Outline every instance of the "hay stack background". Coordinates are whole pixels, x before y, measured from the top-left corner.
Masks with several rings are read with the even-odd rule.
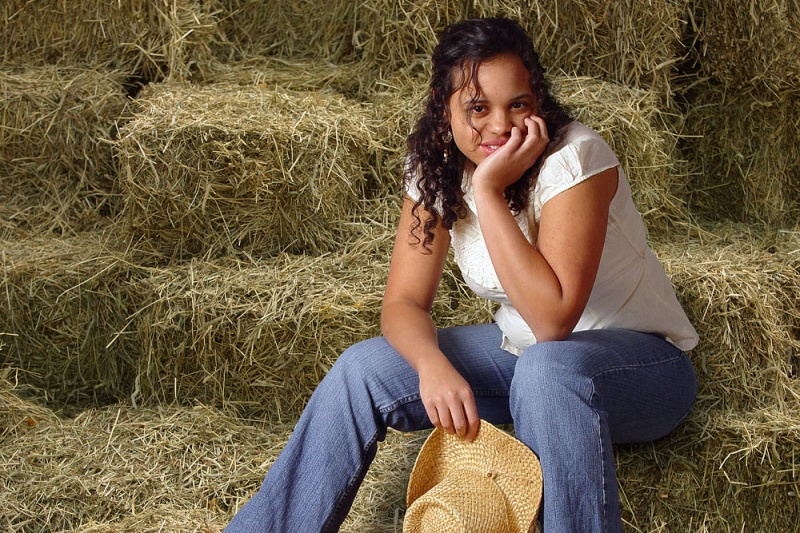
[[[369,108],[340,97],[270,88],[213,85],[197,88],[162,83],[140,96],[138,116],[124,127],[118,146],[126,220],[134,231],[141,234],[166,254],[178,257],[230,254],[243,248],[247,253],[266,254],[286,251],[319,253],[332,250],[347,229],[340,223],[355,212],[360,198],[369,195],[368,185],[378,173],[371,163],[376,147],[374,117]]]
[[[693,105],[687,112],[684,152],[692,164],[696,177],[692,181],[690,201],[697,211],[708,215],[715,213],[740,221],[763,222],[790,227],[796,223],[800,214],[800,135],[800,91],[794,86],[774,92],[763,87],[735,89],[717,83],[709,82],[692,90]]]
[[[473,2],[418,0],[361,0],[357,2],[338,1],[327,4],[325,10],[313,10],[311,2],[276,1],[268,13],[257,0],[225,0],[223,10],[231,14],[220,22],[221,31],[234,45],[234,53],[226,58],[240,59],[252,55],[291,57],[315,57],[333,61],[366,61],[385,77],[399,70],[426,68],[424,56],[432,50],[439,32],[448,24],[467,17],[486,16],[509,16],[520,20],[533,37],[546,65],[567,69],[570,73],[596,76],[602,79],[639,87],[658,87],[667,94],[669,90],[670,68],[681,55],[680,39],[689,5],[688,0],[665,0],[654,3],[642,0],[572,0],[568,1],[538,0],[478,0]]]
[[[702,383],[697,403],[686,423],[661,442],[616,449],[626,531],[790,531],[800,519],[795,460],[799,456],[800,242],[797,177],[796,2],[641,0],[500,1],[365,0],[328,2],[276,0],[267,9],[257,0],[145,0],[72,4],[62,0],[12,0],[0,6],[0,110],[0,280],[0,508],[0,526],[10,531],[69,530],[219,531],[257,488],[312,390],[343,348],[378,332],[380,305],[399,203],[405,140],[426,89],[427,55],[443,25],[466,16],[506,14],[519,19],[533,36],[560,98],[609,141],[625,166],[656,250],[702,340],[691,354]],[[343,530],[384,532],[401,530],[407,474],[425,436],[389,433]],[[449,262],[433,309],[439,326],[491,320],[492,306],[473,297]]]
[[[0,237],[15,237],[23,232],[68,234],[95,227],[120,208],[116,181],[116,170],[112,156],[111,140],[115,137],[118,123],[128,115],[128,100],[124,85],[125,73],[74,67],[43,66],[26,68],[0,68],[0,194],[4,199],[0,212],[9,225],[7,230],[0,229]]]
[[[46,391],[49,399],[59,404],[82,406],[106,403],[129,395],[132,387],[138,349],[134,344],[135,340],[123,335],[128,318],[139,306],[139,298],[123,288],[144,261],[143,257],[110,247],[105,236],[87,234],[70,238],[38,237],[20,241],[1,241],[0,261],[2,268],[3,297],[0,301],[0,332],[10,335],[5,340],[9,350],[2,355],[5,364],[24,370],[26,382]]]
[[[791,0],[730,0],[723,3],[712,0],[699,0],[694,18],[697,29],[697,47],[693,52],[703,74],[721,81],[734,88],[751,87],[761,85],[778,90],[800,83],[800,63],[796,60],[800,53],[800,4]]]
[[[703,0],[697,3],[695,46],[690,57],[701,78],[689,77],[679,88],[687,101],[687,135],[683,150],[698,176],[691,199],[699,211],[751,222],[763,221],[789,227],[796,225],[800,214],[800,124],[798,120],[800,108],[800,61],[800,6],[797,2],[780,0],[761,2],[738,0],[724,3]]]
[[[219,37],[213,2],[206,0],[101,0],[89,2],[71,2],[67,0],[6,0],[0,8],[1,31],[0,36],[0,63],[7,65],[62,65],[123,70],[144,81],[150,81],[170,75],[189,77],[212,64],[211,46]]]

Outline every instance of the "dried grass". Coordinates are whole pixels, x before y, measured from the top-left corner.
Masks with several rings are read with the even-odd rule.
[[[354,40],[361,57],[371,57],[384,75],[420,62],[420,56],[431,53],[441,31],[446,25],[468,17],[505,16],[518,20],[532,37],[545,65],[577,75],[590,76],[635,87],[658,89],[659,95],[668,96],[672,68],[682,54],[680,39],[689,2],[685,0],[668,0],[655,3],[642,0],[613,1],[609,0],[573,0],[569,1],[539,0],[514,1],[500,0],[480,0],[473,2],[435,2],[431,0],[383,0],[361,3]]]
[[[148,405],[177,403],[190,404],[196,400],[241,414],[256,415],[276,422],[295,418],[320,379],[343,350],[359,340],[378,334],[380,307],[399,206],[396,202],[378,201],[348,222],[352,241],[338,253],[314,257],[284,254],[268,259],[224,259],[160,265],[157,257],[126,249],[117,229],[106,237],[84,236],[73,239],[43,239],[5,243],[2,257],[4,296],[0,318],[0,330],[12,334],[2,364],[25,369],[30,383],[47,390],[53,402],[100,405],[126,397]],[[446,271],[435,307],[435,320],[441,326],[491,321],[491,305],[471,295],[452,267]]]
[[[369,101],[369,96],[374,90],[375,85],[381,83],[372,69],[371,65],[365,62],[347,62],[339,63],[310,59],[268,57],[251,55],[239,61],[215,65],[214,70],[207,74],[204,81],[208,84],[230,84],[302,92],[330,93],[336,96],[343,96],[359,102]]]
[[[676,287],[679,299],[700,335],[700,345],[691,352],[701,382],[700,397],[725,409],[757,410],[774,406],[783,409],[796,404],[800,393],[797,382],[800,358],[800,232],[779,231],[719,223],[703,236],[704,242],[681,240],[655,246],[655,250]]]
[[[0,523],[7,531],[70,530],[98,532],[129,531],[219,532],[258,488],[266,472],[292,433],[289,425],[271,425],[229,416],[208,406],[139,409],[123,404],[85,411],[73,419],[62,419],[33,401],[22,399],[7,370],[0,380],[0,420],[9,420],[15,432],[0,435],[0,503],[4,510]],[[625,532],[682,531],[737,533],[743,530],[764,531],[791,531],[800,515],[794,459],[800,449],[800,422],[794,409],[766,408],[750,411],[719,409],[701,400],[683,425],[669,437],[650,444],[621,446],[616,449]],[[408,474],[427,432],[412,435],[389,431],[361,488],[342,531],[363,533],[401,531]]]
[[[73,419],[60,419],[53,414],[43,415],[35,404],[17,399],[6,412],[18,422],[19,428],[13,438],[3,437],[0,444],[0,501],[4,510],[0,525],[5,531],[128,531],[135,527],[147,531],[220,531],[226,522],[226,511],[252,490],[255,479],[260,477],[285,443],[290,429],[274,427],[269,429],[230,417],[208,408],[134,410],[125,405],[86,410]],[[0,398],[13,397],[6,382]]]
[[[14,427],[13,433],[0,432],[0,504],[4,510],[0,525],[5,531],[79,531],[99,533],[130,531],[219,532],[260,485],[267,470],[289,438],[291,425],[270,425],[232,417],[207,406],[172,408],[135,409],[125,404],[86,410],[73,419],[61,419],[49,410],[18,396],[19,390],[6,374],[0,377],[0,419]],[[405,502],[405,488],[413,460],[427,433],[408,435],[390,431],[383,443],[342,530],[352,532],[385,531],[386,525],[401,520]]]
[[[379,334],[379,313],[388,266],[394,224],[387,224],[386,217],[393,219],[399,208],[381,203],[373,219],[365,218],[354,229],[353,245],[340,254],[315,257],[284,255],[265,260],[198,262],[155,269],[131,291],[150,295],[132,326],[142,343],[143,354],[138,372],[135,398],[148,404],[199,401],[239,413],[282,422],[297,417],[314,388],[342,351],[354,343]],[[458,277],[449,268],[434,306],[434,317],[438,325],[491,321],[491,305],[471,295]]]
[[[218,8],[213,0],[134,0],[123,2],[116,0],[104,0],[89,2],[72,2],[68,0],[6,0],[0,8],[0,19],[2,23],[0,35],[0,63],[8,65],[54,65],[123,70],[131,77],[138,77],[148,81],[171,76],[186,78],[201,74],[202,69],[213,63],[210,44],[218,38],[217,18]]]
[[[800,4],[794,0],[736,0],[721,2],[714,0],[700,0],[695,2],[696,62],[702,75],[713,77],[731,88],[747,88],[764,86],[774,91],[795,87],[800,81],[800,36]]]
[[[2,290],[0,300],[0,331],[8,335],[4,340],[8,349],[0,352],[3,366],[12,366],[25,371],[24,381],[46,391],[49,400],[61,404],[67,403],[78,406],[103,404],[130,393],[139,350],[134,339],[115,336],[126,325],[128,316],[137,308],[139,297],[124,289],[129,280],[149,259],[109,244],[109,236],[91,233],[68,239],[64,238],[40,237],[17,241],[1,241],[0,258]]]
[[[0,68],[0,195],[3,199],[0,210],[3,225],[0,229],[0,237],[16,237],[28,232],[68,234],[96,227],[119,209],[119,198],[114,186],[115,167],[110,142],[115,137],[118,124],[128,113],[128,99],[123,85],[124,75],[118,71],[106,71],[75,68],[45,66],[19,69]]]
[[[689,0],[666,0],[655,3],[648,0],[611,1],[603,0],[539,1],[478,0],[473,2],[418,0],[389,0],[328,3],[322,13],[312,2],[277,0],[268,11],[258,0],[224,0],[222,4],[219,27],[229,44],[217,48],[217,53],[223,62],[240,61],[254,55],[296,60],[302,58],[344,63],[356,61],[367,63],[382,77],[389,77],[398,71],[415,71],[425,68],[426,56],[432,52],[440,33],[446,25],[469,17],[506,16],[517,19],[530,32],[546,66],[568,70],[571,74],[587,75],[636,87],[658,89],[659,94],[668,98],[673,68],[685,52],[680,40],[689,8]]]
[[[139,100],[140,112],[125,127],[116,148],[119,157],[122,186],[126,198],[125,219],[135,234],[144,236],[165,255],[178,258],[200,255],[210,257],[240,252],[261,255],[283,251],[321,253],[334,250],[346,229],[341,222],[353,213],[378,176],[370,163],[377,146],[373,137],[375,117],[367,106],[330,94],[228,84],[197,87],[169,84],[153,86]]]
[[[686,138],[682,142],[682,151],[696,173],[691,186],[691,200],[693,209],[713,217],[728,217],[737,221],[767,222],[777,226],[792,227],[800,221],[800,135],[800,92],[795,85],[774,93],[758,86],[740,90],[728,89],[717,83],[708,82],[695,87],[688,96],[692,104],[686,112]]]
[[[800,445],[799,424],[796,406],[790,409],[771,407],[752,411],[709,409],[707,403],[701,402],[694,409],[687,421],[671,436],[651,444],[619,447],[616,452],[623,514],[627,532],[646,532],[691,531],[705,533],[739,533],[743,531],[793,531],[800,517],[800,504],[795,464]]]
[[[320,3],[313,0],[272,0],[267,7],[262,0],[218,0],[222,10],[218,29],[228,38],[225,46],[218,47],[217,52],[224,62],[237,61],[252,55],[271,56],[297,59],[303,57],[339,62],[344,59],[352,59],[353,37],[356,7],[360,3],[346,0],[336,0]]]

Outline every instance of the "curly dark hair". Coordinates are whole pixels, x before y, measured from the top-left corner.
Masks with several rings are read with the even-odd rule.
[[[408,164],[405,171],[405,178],[409,185],[417,188],[420,196],[412,210],[415,220],[411,230],[412,235],[427,252],[434,238],[433,230],[440,222],[448,231],[458,219],[466,216],[466,208],[463,201],[462,178],[466,159],[448,133],[450,124],[448,102],[453,93],[468,85],[475,86],[478,94],[477,72],[481,64],[501,55],[510,54],[518,56],[529,72],[531,89],[536,98],[536,114],[544,119],[551,142],[532,167],[517,181],[505,189],[505,197],[513,213],[517,214],[527,208],[529,194],[544,159],[559,141],[562,128],[573,120],[551,94],[544,72],[529,36],[517,22],[504,18],[467,19],[449,26],[443,32],[432,56],[432,73],[428,95],[423,112],[408,139]],[[422,221],[418,212],[421,205],[432,215],[428,220]],[[424,238],[417,235],[421,227]]]

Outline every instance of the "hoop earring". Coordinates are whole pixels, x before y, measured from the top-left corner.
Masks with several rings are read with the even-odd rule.
[[[448,144],[453,141],[451,140],[453,139],[452,134],[452,132],[449,128],[442,137],[442,141],[444,144]]]

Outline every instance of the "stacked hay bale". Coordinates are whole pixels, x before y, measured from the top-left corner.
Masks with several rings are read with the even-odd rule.
[[[227,59],[240,59],[256,55],[301,58],[320,58],[335,62],[365,61],[384,77],[400,70],[427,69],[425,58],[431,52],[440,32],[447,24],[469,17],[508,16],[519,20],[532,36],[545,65],[575,74],[589,75],[639,88],[658,88],[668,95],[670,88],[671,69],[684,53],[680,40],[690,4],[689,0],[662,0],[656,3],[646,0],[560,0],[476,0],[471,2],[420,0],[368,0],[329,3],[323,11],[313,9],[313,2],[276,1],[267,12],[257,0],[222,0],[223,9],[228,15],[219,23],[222,31],[234,46],[220,49]]]
[[[676,149],[685,117],[697,120],[716,84],[701,85],[684,116],[673,103],[674,68],[688,52],[679,41],[686,20],[695,20],[709,58],[725,49],[712,27],[689,0],[474,1],[380,0],[326,3],[323,11],[312,1],[214,0],[105,1],[73,7],[60,0],[12,1],[3,6],[2,94],[0,178],[12,177],[0,203],[3,295],[0,308],[0,458],[8,475],[0,483],[1,524],[12,531],[41,529],[219,531],[257,488],[314,387],[346,346],[378,333],[378,316],[399,205],[405,140],[425,91],[427,56],[441,27],[464,16],[511,15],[529,30],[552,73],[557,95],[611,144],[624,164],[659,255],[703,341],[692,354],[702,384],[695,409],[675,434],[659,443],[617,449],[624,516],[629,530],[785,531],[800,518],[793,461],[800,449],[797,431],[800,264],[796,209],[775,218],[785,225],[757,229],[723,223],[700,229],[692,221],[684,199],[713,208],[709,198],[696,193]],[[348,519],[344,531],[394,531],[401,527],[406,477],[424,436],[390,433]],[[472,296],[449,263],[433,311],[439,326],[490,321],[492,306]],[[738,142],[728,131],[739,123],[705,120],[720,154]],[[778,183],[792,188],[789,158],[770,164]],[[34,101],[21,97],[49,72],[52,79]],[[694,82],[702,75],[723,79],[726,72],[683,72]],[[762,55],[755,46],[740,55],[752,64]],[[706,188],[723,185],[718,173],[708,175]],[[769,86],[786,93],[785,77]],[[778,204],[781,188],[763,196]],[[790,33],[782,48],[797,45]],[[22,222],[21,211],[38,215]]]
[[[142,83],[166,77],[184,78],[201,76],[201,67],[208,70],[213,63],[209,44],[218,31],[209,6],[195,0],[140,0],[124,3],[112,1],[73,3],[60,0],[11,0],[0,5],[0,197],[0,236],[13,237],[29,233],[51,232],[70,234],[97,228],[119,212],[119,197],[111,148],[118,126],[128,118],[128,95],[136,92]]]
[[[118,250],[112,236],[87,234],[67,238],[44,235],[15,241],[3,240],[0,261],[2,267],[3,297],[0,304],[0,331],[10,335],[6,342],[10,348],[3,355],[4,362],[24,371],[28,383],[47,391],[50,399],[60,404],[82,406],[108,403],[130,394],[138,355],[136,340],[125,330],[130,316],[140,307],[138,298],[125,288],[146,260],[143,256]]]
[[[447,24],[469,17],[506,16],[518,20],[532,37],[545,66],[574,74],[587,75],[637,88],[657,89],[667,96],[670,90],[671,68],[682,55],[680,37],[689,4],[689,0],[663,0],[656,2],[637,0],[616,1],[608,0],[524,0],[520,1],[490,0],[436,2],[432,0],[378,0],[359,4],[353,39],[358,53],[374,61],[386,72],[421,65],[436,43],[438,35]]]
[[[7,0],[0,8],[0,18],[3,24],[0,33],[0,63],[4,65],[27,66],[41,65],[82,66],[105,70],[120,70],[145,82],[170,76],[188,77],[199,74],[200,69],[212,67],[211,45],[220,38],[213,1],[207,0],[135,0],[124,2],[113,0],[74,3],[63,0]]]
[[[11,237],[26,233],[52,232],[67,235],[83,230],[93,229],[103,224],[103,219],[119,210],[119,202],[111,144],[118,122],[127,115],[128,100],[124,86],[125,78],[119,71],[102,71],[81,67],[42,66],[38,67],[0,69],[0,189],[0,217],[3,223],[0,227],[0,236]]]
[[[18,374],[7,369],[0,374],[0,465],[4,473],[14,472],[14,479],[4,478],[0,490],[0,504],[3,508],[0,525],[5,531],[76,530],[100,533],[124,531],[220,532],[232,514],[259,487],[265,471],[285,445],[291,433],[292,424],[266,424],[234,417],[208,406],[133,409],[124,405],[85,410],[73,419],[63,419],[41,404],[41,391],[25,390],[18,382]],[[389,531],[404,503],[405,488],[413,460],[427,433],[408,435],[390,432],[355,502],[355,512],[349,516],[342,531]],[[380,472],[393,472],[394,476],[379,476]]]
[[[797,2],[782,0],[763,2],[738,0],[730,2],[697,1],[695,64],[703,79],[686,89],[688,135],[684,152],[697,171],[692,198],[697,208],[713,215],[723,214],[736,220],[755,222],[762,221],[783,227],[796,225],[800,211],[800,128],[797,121],[800,114],[800,37],[800,7]]]
[[[320,253],[331,251],[348,236],[347,219],[357,212],[360,199],[368,195],[368,184],[378,172],[373,163],[376,148],[374,115],[369,108],[341,97],[310,92],[216,84],[196,88],[182,85],[156,84],[139,97],[137,117],[124,127],[118,146],[122,188],[126,201],[125,214],[132,231],[158,247],[166,256],[181,257],[230,255],[240,251],[263,256],[285,251]]]

